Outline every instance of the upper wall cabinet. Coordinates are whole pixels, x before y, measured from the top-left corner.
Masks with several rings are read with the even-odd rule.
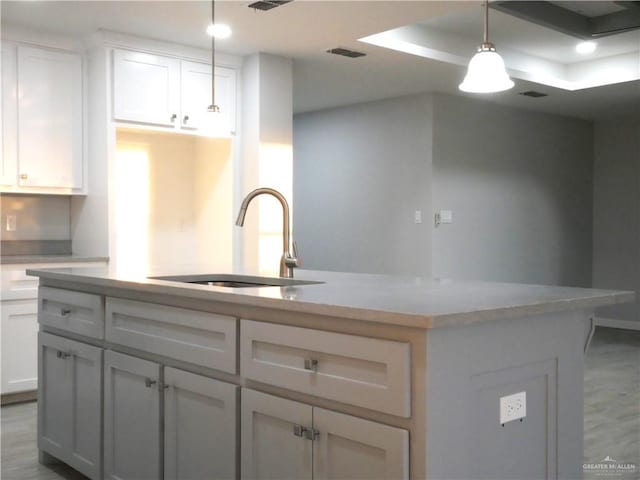
[[[211,65],[187,61],[169,57],[125,50],[113,49],[113,116],[114,120],[158,127],[166,127],[174,130],[207,135],[227,136],[235,132],[236,88],[236,72],[232,68],[215,67],[216,102],[220,107],[221,112],[215,126],[208,122],[206,110],[211,101]]]
[[[2,54],[2,169],[0,177],[2,191],[56,194],[86,193],[84,186],[85,166],[83,156],[83,80],[82,57],[76,53],[36,47],[3,43]]]

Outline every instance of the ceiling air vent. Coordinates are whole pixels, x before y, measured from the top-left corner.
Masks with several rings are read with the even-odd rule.
[[[520,92],[520,96],[521,95],[534,98],[539,98],[548,96],[549,95],[541,92],[533,91],[526,91],[524,92]]]
[[[335,48],[327,50],[327,53],[343,56],[351,58],[356,58],[361,57],[366,55],[365,53],[338,47],[339,48]]]
[[[249,8],[253,8],[255,10],[267,11],[291,2],[293,0],[261,0],[248,5]]]

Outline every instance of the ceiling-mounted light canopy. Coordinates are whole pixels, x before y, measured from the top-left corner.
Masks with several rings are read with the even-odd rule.
[[[223,39],[227,38],[231,36],[232,32],[231,28],[227,25],[218,23],[219,24],[215,24],[211,23],[213,24],[208,25],[206,30],[207,34],[216,38]]]
[[[478,47],[477,52],[470,61],[467,73],[463,81],[459,86],[460,90],[473,93],[489,93],[507,90],[513,87],[514,83],[509,77],[506,71],[504,62],[492,43],[488,41],[488,1],[484,1],[484,32],[483,43]]]

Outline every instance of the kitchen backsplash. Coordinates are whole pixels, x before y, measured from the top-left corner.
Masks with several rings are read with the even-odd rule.
[[[55,245],[56,250],[68,244],[70,250],[70,197],[65,196],[22,195],[12,194],[1,194],[0,198],[2,254],[7,255],[26,254],[25,248],[46,244]]]

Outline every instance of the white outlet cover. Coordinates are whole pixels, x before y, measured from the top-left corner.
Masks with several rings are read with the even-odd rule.
[[[522,391],[511,395],[505,396],[500,398],[500,424],[504,425],[506,423],[526,417],[526,392]]]

